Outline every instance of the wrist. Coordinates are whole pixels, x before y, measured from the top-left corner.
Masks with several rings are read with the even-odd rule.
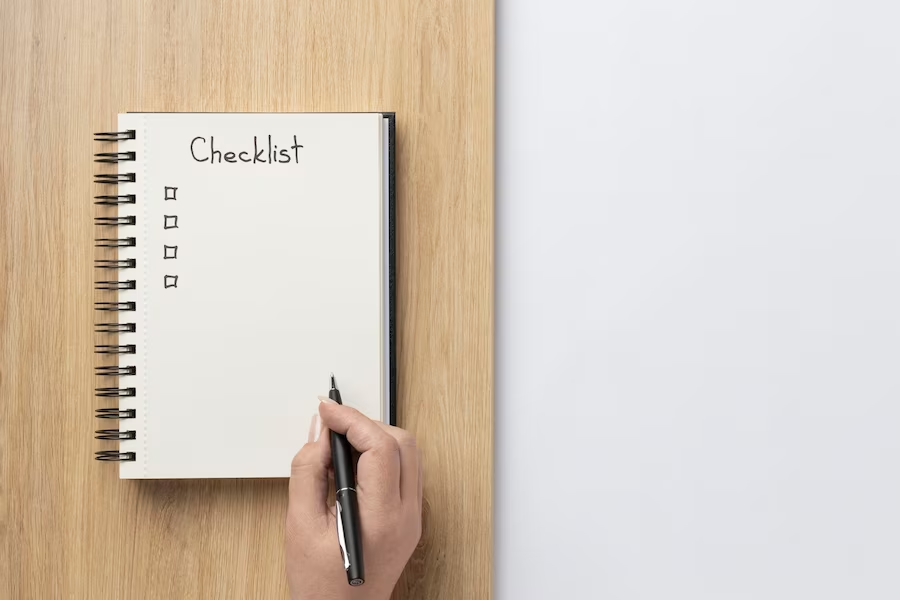
[[[385,589],[383,586],[371,585],[367,583],[359,587],[352,587],[345,583],[346,588],[333,589],[325,591],[311,590],[305,589],[291,594],[291,600],[390,600],[393,592],[393,587]]]

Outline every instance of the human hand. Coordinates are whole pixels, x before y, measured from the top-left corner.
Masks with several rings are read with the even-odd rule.
[[[292,600],[388,600],[399,577],[420,539],[422,523],[422,470],[414,436],[406,431],[372,420],[354,409],[320,396],[319,413],[312,418],[308,441],[292,460],[285,542],[287,576]],[[331,451],[329,430],[344,434],[360,455],[357,467],[357,491],[366,575],[363,586],[351,587],[348,583],[338,543],[333,497],[328,497]]]

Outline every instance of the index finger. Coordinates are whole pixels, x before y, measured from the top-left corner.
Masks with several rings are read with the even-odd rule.
[[[339,405],[327,398],[320,397],[319,413],[326,427],[334,432],[346,435],[348,441],[361,454],[357,468],[357,485],[359,493],[369,495],[378,500],[386,507],[400,502],[400,449],[397,440],[385,431],[376,423],[355,409],[347,406]]]

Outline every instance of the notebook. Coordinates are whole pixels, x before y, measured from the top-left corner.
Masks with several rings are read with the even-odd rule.
[[[390,113],[130,113],[118,115],[118,131],[97,134],[97,191],[97,374],[99,460],[118,463],[120,478],[264,478],[289,476],[291,459],[307,440],[310,422],[333,371],[345,403],[380,421],[395,423],[396,376],[394,334],[394,115]]]

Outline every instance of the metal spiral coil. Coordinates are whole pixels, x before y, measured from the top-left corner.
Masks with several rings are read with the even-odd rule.
[[[122,217],[95,217],[95,225],[102,226],[131,226],[136,225],[136,216],[124,216]]]
[[[129,345],[95,345],[95,353],[100,354],[136,354],[136,345],[131,344]]]
[[[132,452],[122,452],[111,450],[107,450],[103,451],[99,451],[95,452],[95,459],[99,461],[118,462],[132,462],[136,460],[136,453]]]
[[[95,261],[95,268],[108,269],[130,269],[136,267],[136,259],[127,259],[109,260],[99,259]]]
[[[101,366],[95,367],[95,375],[100,376],[116,377],[125,376],[135,376],[137,370],[136,366],[128,366],[110,365],[108,366]]]
[[[102,440],[131,440],[136,439],[136,431],[132,430],[127,430],[123,431],[114,429],[104,429],[95,431],[95,438]]]
[[[125,312],[131,312],[136,311],[136,302],[95,302],[95,310],[100,311]]]
[[[136,418],[136,409],[101,408],[95,409],[95,417],[99,419],[115,419],[119,420],[132,419]]]
[[[102,163],[114,163],[136,161],[136,153],[132,151],[130,152],[108,152],[95,154],[95,162]]]
[[[113,206],[123,204],[136,204],[136,194],[125,194],[123,195],[100,195],[94,196],[95,204],[102,205]]]
[[[100,290],[135,290],[137,284],[136,280],[127,280],[123,281],[95,281],[95,289]]]
[[[101,173],[94,175],[94,183],[99,184],[117,185],[121,183],[132,183],[136,182],[136,173]]]
[[[117,333],[136,332],[136,323],[97,323],[95,326],[95,332],[100,333]]]
[[[136,388],[132,387],[123,388],[111,387],[103,387],[99,388],[95,388],[95,397],[132,397],[136,396]]]
[[[106,247],[110,248],[129,247],[136,247],[136,238],[132,237],[128,238],[99,238],[95,239],[95,247]]]
[[[94,140],[102,142],[111,141],[120,141],[136,139],[136,130],[127,130],[120,132],[102,132],[94,133]]]
[[[136,279],[114,280],[115,273],[104,273],[95,284],[95,290],[113,291],[138,289]],[[98,152],[94,154],[94,163],[113,164],[137,161],[137,154],[134,150]],[[136,194],[104,193],[93,197],[96,205],[113,207],[136,204]],[[135,172],[120,173],[94,173],[94,183],[106,186],[134,183],[138,177]],[[124,257],[104,258],[95,259],[95,268],[110,271],[137,268],[137,259]],[[116,385],[95,387],[95,396],[99,398],[132,398],[137,396],[137,388]],[[95,332],[102,334],[124,334],[136,332],[137,326],[136,322],[95,322]],[[105,407],[95,409],[95,417],[99,419],[123,420],[136,418],[136,408]],[[136,216],[132,215],[94,216],[95,227],[121,227],[136,226]],[[103,365],[95,367],[95,377],[122,377],[135,376],[137,372],[136,366]],[[95,237],[95,247],[115,249],[137,247],[137,237]],[[94,437],[99,440],[119,441],[136,439],[137,430],[123,429],[97,429]],[[95,344],[95,353],[110,355],[133,355],[137,353],[137,344]],[[95,460],[107,462],[131,462],[136,460],[136,453],[116,450],[95,451]],[[100,312],[136,312],[136,303],[132,301],[95,302],[95,309]],[[137,130],[94,133],[94,140],[101,142],[119,142],[137,139]]]

